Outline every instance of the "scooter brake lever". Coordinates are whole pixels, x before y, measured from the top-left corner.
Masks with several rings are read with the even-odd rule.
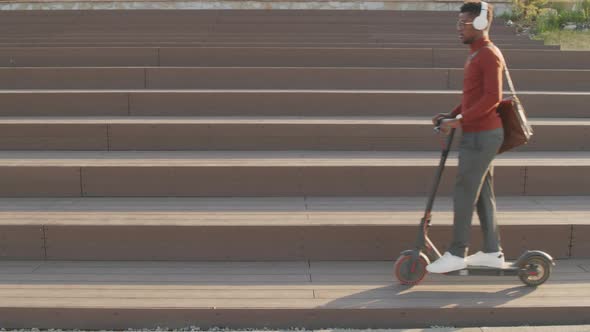
[[[443,119],[438,119],[436,122],[436,124],[434,128],[433,129],[435,133],[440,133],[441,130],[440,127],[442,120]]]

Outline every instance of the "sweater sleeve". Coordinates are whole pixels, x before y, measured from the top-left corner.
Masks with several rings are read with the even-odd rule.
[[[452,117],[456,117],[459,114],[461,114],[462,104],[460,104],[454,108],[451,112],[450,114]]]
[[[495,112],[502,99],[502,68],[502,62],[498,56],[489,48],[482,48],[478,55],[478,64],[481,70],[481,74],[483,78],[483,94],[482,98],[469,108],[463,109],[461,113],[463,116],[464,121],[475,122],[480,118],[484,117],[491,112]]]

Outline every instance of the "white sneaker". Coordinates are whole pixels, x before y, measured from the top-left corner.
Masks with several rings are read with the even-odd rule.
[[[450,252],[446,252],[443,256],[427,266],[426,268],[428,272],[433,273],[445,273],[466,268],[467,264],[465,258],[452,255]]]
[[[504,266],[505,262],[504,256],[502,252],[484,253],[480,251],[475,254],[468,256],[466,259],[467,264],[470,266],[482,266],[494,268],[501,268]]]

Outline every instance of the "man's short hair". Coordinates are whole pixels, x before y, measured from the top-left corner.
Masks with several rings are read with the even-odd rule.
[[[469,13],[474,18],[480,15],[481,11],[481,2],[466,2],[461,6],[460,11],[462,13]],[[493,19],[493,7],[492,5],[488,3],[488,11],[487,15],[488,23],[488,30],[490,26]]]

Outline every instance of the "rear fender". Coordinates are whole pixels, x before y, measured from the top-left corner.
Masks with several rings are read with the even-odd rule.
[[[526,261],[535,256],[538,256],[543,258],[550,262],[555,267],[555,263],[552,257],[548,254],[542,251],[536,250],[532,250],[528,251],[528,250],[520,256],[516,261],[514,264],[518,266],[522,266]]]

